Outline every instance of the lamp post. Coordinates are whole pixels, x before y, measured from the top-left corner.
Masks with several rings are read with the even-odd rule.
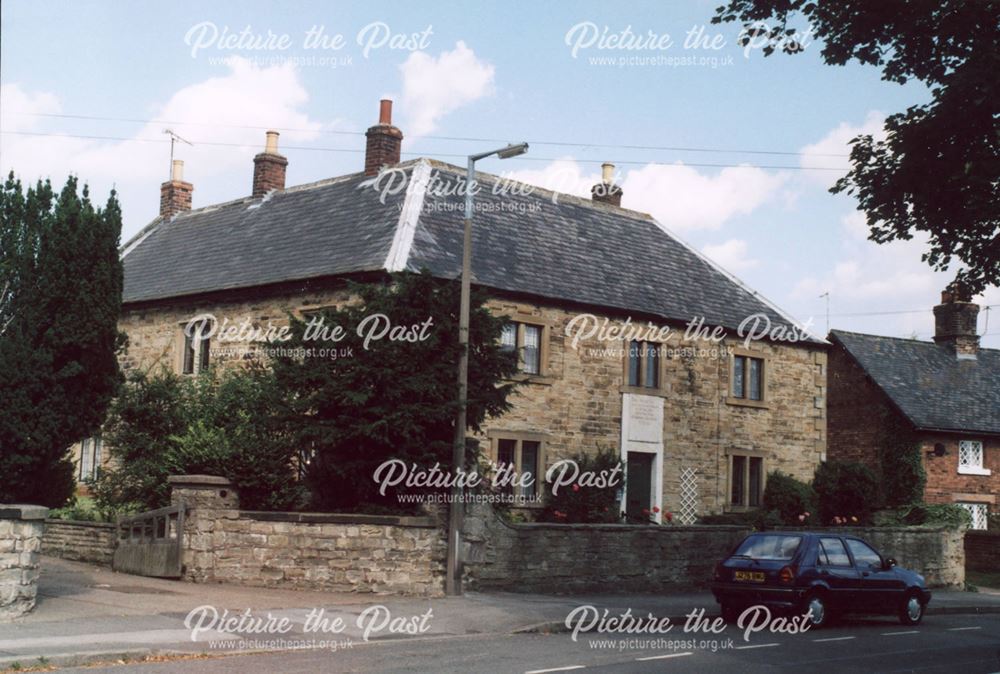
[[[491,151],[468,156],[464,219],[464,228],[459,325],[458,408],[456,415],[452,463],[452,470],[455,481],[464,468],[468,381],[468,355],[470,308],[473,204],[473,187],[475,183],[475,161],[495,155],[502,160],[525,154],[528,148],[528,143],[519,143]],[[452,501],[449,508],[449,522],[445,587],[446,595],[453,596],[462,594],[459,559],[460,539],[463,505],[461,501],[462,487],[456,484],[452,489]]]

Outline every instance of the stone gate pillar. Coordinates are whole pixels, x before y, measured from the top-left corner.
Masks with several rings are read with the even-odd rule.
[[[181,557],[185,579],[200,582],[211,581],[214,577],[214,570],[218,557],[225,554],[225,536],[217,522],[223,519],[239,519],[239,497],[235,486],[226,478],[208,475],[176,475],[167,477],[171,490],[171,505],[184,504],[187,509],[183,537]]]
[[[0,621],[15,619],[29,612],[35,606],[39,573],[39,554],[48,508],[31,505],[10,505],[0,504]]]

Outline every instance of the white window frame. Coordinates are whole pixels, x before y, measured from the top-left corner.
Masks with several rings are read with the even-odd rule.
[[[989,506],[985,503],[960,502],[956,505],[959,505],[967,510],[972,518],[972,523],[971,528],[977,530],[986,530],[988,526]]]
[[[976,440],[962,440],[959,442],[958,463],[958,473],[961,474],[987,476],[991,475],[991,470],[984,468],[984,442]],[[963,455],[971,454],[974,459],[974,462],[963,462]]]
[[[79,473],[78,481],[82,483],[88,480],[95,480],[100,466],[102,455],[102,444],[100,436],[92,438],[86,438],[81,441]]]

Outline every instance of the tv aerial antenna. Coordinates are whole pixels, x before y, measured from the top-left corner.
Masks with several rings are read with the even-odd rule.
[[[175,143],[181,142],[193,147],[194,144],[185,139],[169,128],[164,128],[162,132],[170,137],[170,170],[167,175],[172,175]]]

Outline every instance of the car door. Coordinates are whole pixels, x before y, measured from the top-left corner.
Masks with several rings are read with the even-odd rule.
[[[884,569],[882,556],[868,544],[860,539],[847,537],[845,541],[860,575],[860,601],[867,610],[881,611],[891,607],[897,602],[905,588],[902,580],[894,568]]]
[[[860,576],[853,564],[843,541],[840,537],[832,536],[821,536],[818,543],[817,560],[817,576],[830,587],[830,600],[832,605],[840,609],[852,609],[857,601],[857,595],[860,590]]]

